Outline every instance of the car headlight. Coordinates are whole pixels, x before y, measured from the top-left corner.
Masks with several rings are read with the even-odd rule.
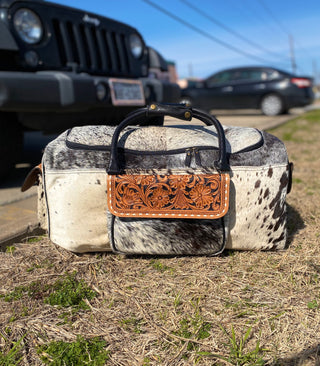
[[[29,44],[33,44],[37,43],[41,40],[43,33],[43,28],[40,19],[34,12],[30,10],[25,8],[21,8],[14,14],[13,23],[16,31],[21,39],[25,42]]]
[[[144,47],[143,42],[140,37],[136,34],[131,34],[129,40],[131,52],[134,57],[138,59],[139,58],[142,56],[143,51]]]

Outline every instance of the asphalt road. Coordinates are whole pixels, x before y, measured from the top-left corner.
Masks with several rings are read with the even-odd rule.
[[[11,175],[4,181],[0,185],[0,206],[10,203],[19,201],[30,197],[36,195],[36,188],[34,187],[23,194],[20,190],[20,188],[27,174],[32,168],[40,163],[43,150],[47,144],[58,135],[43,135],[39,132],[26,132],[24,140],[24,148],[22,157]],[[283,115],[272,117],[265,116],[254,110],[230,111],[219,111],[215,114],[222,124],[227,125],[254,127],[261,129],[269,128],[280,124],[304,112],[303,108],[298,108],[290,111],[290,115]],[[166,124],[175,124],[178,122],[171,118],[166,119]]]

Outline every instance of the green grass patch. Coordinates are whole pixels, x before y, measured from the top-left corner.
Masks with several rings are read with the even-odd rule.
[[[26,239],[26,243],[36,243],[40,241],[45,237],[43,236],[33,236],[35,237],[30,237]]]
[[[14,254],[13,253],[15,252],[16,248],[13,246],[10,246],[6,247],[6,248],[5,252],[8,253]]]
[[[26,269],[26,272],[32,272],[37,269],[44,268],[52,268],[54,265],[49,261],[51,260],[45,260],[40,263],[33,263],[30,267]]]
[[[260,347],[260,342],[258,339],[254,348],[250,350],[247,349],[247,343],[251,335],[252,331],[252,327],[248,328],[243,335],[237,336],[232,325],[230,335],[226,329],[221,326],[220,327],[227,337],[228,341],[224,344],[229,348],[230,354],[226,357],[218,356],[233,365],[240,366],[250,365],[251,366],[261,366],[265,364],[263,356],[267,350]]]
[[[304,118],[309,122],[312,124],[319,124],[320,122],[320,111],[319,109],[315,109],[315,110],[310,111],[304,114]]]
[[[315,299],[309,302],[308,303],[307,305],[309,309],[319,309],[320,307],[320,303]]]
[[[15,287],[13,291],[5,295],[1,295],[1,296],[6,302],[10,302],[19,300],[23,298],[23,296],[27,296],[32,298],[35,299],[43,298],[49,289],[50,287],[49,285],[45,284],[40,281],[36,281],[24,286],[19,286]]]
[[[21,337],[18,341],[14,342],[15,341],[10,341],[8,337],[0,332],[0,337],[4,339],[4,346],[0,348],[0,365],[3,366],[12,366],[19,365],[23,357],[22,354],[22,344],[21,344],[25,336],[25,335]]]
[[[53,366],[63,366],[67,365],[78,366],[88,365],[97,366],[103,366],[109,358],[110,352],[105,349],[107,345],[106,341],[99,337],[95,337],[90,339],[86,339],[81,336],[78,336],[76,341],[74,342],[54,341],[38,347],[37,352],[44,363]]]
[[[54,306],[59,306],[64,308],[71,307],[76,310],[82,309],[83,310],[89,310],[89,306],[85,303],[84,299],[91,300],[96,296],[96,292],[91,289],[83,280],[78,281],[76,278],[76,271],[71,274],[67,274],[58,280],[53,284],[46,284],[40,281],[35,281],[28,285],[15,287],[13,291],[5,295],[1,295],[5,302],[10,302],[20,300],[25,296],[35,299],[44,299],[44,303]]]
[[[295,118],[288,122],[284,125],[275,129],[271,129],[268,131],[272,133],[275,131],[278,136],[284,141],[289,141],[301,143],[304,142],[313,142],[317,140],[318,136],[312,132],[314,128],[314,125],[320,125],[320,110],[314,110],[306,113],[299,117]],[[305,138],[305,132],[309,132]],[[303,136],[301,135],[303,132]]]
[[[83,280],[78,281],[76,278],[76,274],[75,272],[71,274],[68,274],[63,278],[54,283],[51,290],[53,290],[45,300],[45,303],[49,304],[53,306],[68,307],[72,307],[78,309],[88,310],[89,308],[83,299],[92,300],[96,296],[96,292],[91,289]]]
[[[292,183],[295,184],[299,184],[303,182],[300,178],[297,178],[293,177],[292,179]]]
[[[183,345],[187,342],[186,350],[190,352],[194,351],[198,351],[199,345],[196,341],[200,341],[210,337],[211,333],[212,324],[204,319],[201,313],[200,308],[200,297],[194,301],[189,301],[193,309],[193,313],[182,318],[179,322],[179,328],[172,333],[186,340],[182,340]],[[187,353],[183,355],[186,359],[188,355]],[[188,338],[191,341],[187,341]]]
[[[174,268],[168,266],[162,263],[160,260],[152,259],[150,262],[151,267],[160,272],[164,272],[169,271],[171,273],[173,273],[175,271]]]

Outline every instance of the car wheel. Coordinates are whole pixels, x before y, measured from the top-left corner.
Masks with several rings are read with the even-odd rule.
[[[1,158],[0,167],[0,178],[5,178],[11,171],[21,155],[23,144],[23,132],[21,126],[12,115],[6,114],[0,114],[0,124],[1,128],[0,139],[0,154]]]
[[[268,116],[275,116],[281,114],[284,110],[284,104],[280,96],[279,96],[275,94],[267,94],[269,95],[264,96],[261,102],[261,109],[262,113]]]

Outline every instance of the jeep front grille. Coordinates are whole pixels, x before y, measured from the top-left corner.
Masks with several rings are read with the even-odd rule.
[[[52,21],[54,36],[58,44],[60,61],[62,67],[70,67],[79,72],[85,72],[97,74],[130,75],[129,49],[127,48],[126,35],[113,31],[108,30],[101,27],[97,28],[89,24],[79,24],[68,21],[63,21],[59,19],[53,19]]]

